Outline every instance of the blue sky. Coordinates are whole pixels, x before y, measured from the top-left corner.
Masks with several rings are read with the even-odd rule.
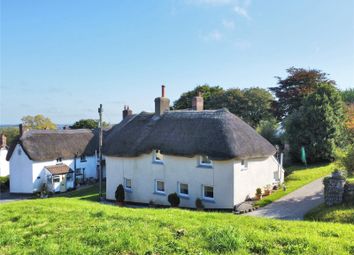
[[[127,103],[134,112],[153,111],[155,97],[160,95],[160,85],[165,83],[168,97],[174,102],[182,92],[192,89],[199,84],[221,85],[225,88],[236,87],[242,88],[256,86],[267,88],[276,85],[275,76],[286,76],[285,70],[291,66],[321,69],[336,81],[340,89],[354,87],[354,1],[348,0],[335,1],[303,0],[292,1],[274,0],[261,1],[239,0],[152,0],[148,1],[70,0],[1,0],[1,57],[0,124],[18,124],[22,116],[41,113],[49,117],[56,123],[71,123],[82,118],[97,118],[97,107],[102,102],[104,109],[104,119],[112,123],[120,122],[123,106]]]

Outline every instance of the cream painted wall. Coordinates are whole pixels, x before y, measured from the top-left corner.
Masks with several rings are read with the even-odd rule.
[[[272,185],[279,181],[279,170],[282,177],[285,173],[273,156],[266,158],[252,159],[248,160],[248,167],[245,171],[241,166],[241,161],[235,161],[234,168],[234,204],[238,204],[244,201],[249,197],[254,197],[256,192],[257,187],[262,188],[269,184]]]
[[[158,204],[169,205],[167,198],[168,194],[178,191],[178,182],[187,183],[189,187],[189,199],[181,198],[180,206],[185,207],[195,207],[195,202],[196,198],[201,198],[202,192],[202,185],[207,185],[214,186],[214,202],[203,202],[206,208],[233,208],[233,174],[234,160],[214,162],[213,168],[198,167],[199,157],[188,158],[164,155],[164,164],[153,163],[153,153],[132,158],[106,157],[107,191],[107,199],[115,200],[115,190],[119,184],[123,184],[124,178],[132,179],[132,193],[126,192],[126,200],[129,201],[147,203],[151,200]],[[154,190],[155,179],[165,180],[166,195],[155,194]]]
[[[6,157],[8,150],[4,148],[0,148],[0,176],[8,176],[9,174],[9,163],[6,159]]]

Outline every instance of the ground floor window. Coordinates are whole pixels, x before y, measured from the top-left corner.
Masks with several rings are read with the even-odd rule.
[[[188,184],[184,183],[179,183],[179,194],[183,196],[188,196],[189,194]]]
[[[53,182],[55,183],[59,183],[60,181],[60,176],[53,176]]]
[[[164,195],[165,191],[165,185],[164,181],[160,180],[156,180],[155,183],[155,192],[158,193],[163,193]]]
[[[124,182],[125,189],[131,190],[132,188],[132,183],[131,179],[127,178],[126,179],[125,177]]]
[[[202,190],[203,194],[202,194],[204,199],[214,199],[214,188],[211,186],[203,185],[203,189]]]

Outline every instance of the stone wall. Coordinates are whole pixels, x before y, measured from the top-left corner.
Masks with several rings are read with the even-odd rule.
[[[346,183],[344,187],[343,201],[348,204],[354,204],[354,183]]]
[[[345,182],[345,178],[343,172],[337,170],[332,173],[331,177],[326,177],[323,182],[324,184],[324,190],[325,204],[329,206],[340,204],[343,202],[343,198]]]

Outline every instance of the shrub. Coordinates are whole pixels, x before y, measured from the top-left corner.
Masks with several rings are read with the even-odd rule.
[[[124,202],[125,198],[125,193],[124,188],[122,184],[119,184],[117,188],[115,194],[116,201],[121,203]]]
[[[173,207],[178,207],[180,203],[180,199],[176,193],[172,193],[168,195],[168,201],[171,205]]]
[[[9,176],[0,176],[0,191],[3,192],[8,191],[9,189]]]
[[[257,188],[256,191],[256,195],[262,195],[262,191],[261,188]]]
[[[204,206],[201,199],[199,198],[197,198],[195,202],[195,205],[198,210],[200,210],[204,209]]]
[[[354,175],[354,146],[351,146],[345,154],[343,158],[341,160],[344,167],[347,171],[350,176]]]

